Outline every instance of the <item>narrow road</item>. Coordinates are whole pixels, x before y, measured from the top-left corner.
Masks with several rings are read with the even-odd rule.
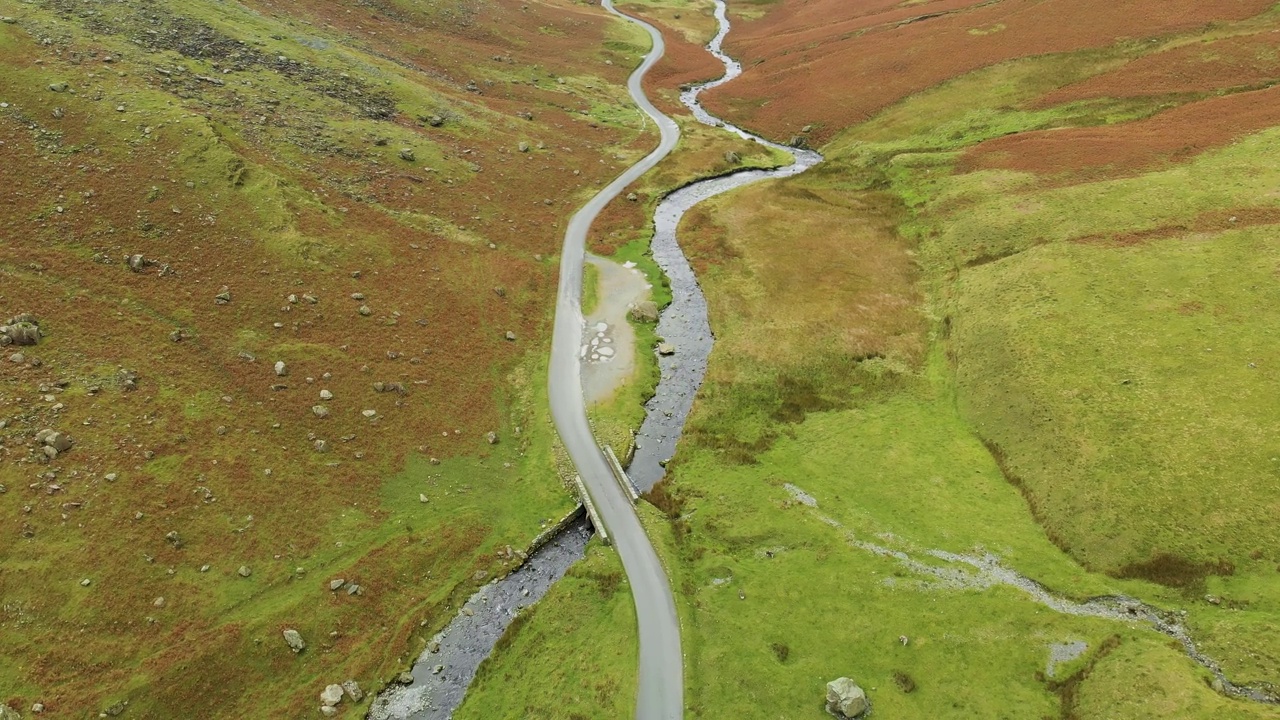
[[[683,717],[683,661],[675,602],[666,573],[632,505],[615,481],[590,429],[586,414],[579,355],[585,325],[580,304],[586,238],[589,228],[604,207],[634,181],[658,163],[674,148],[680,136],[676,124],[652,105],[641,88],[641,77],[662,57],[665,47],[660,31],[650,25],[616,12],[610,0],[601,0],[606,10],[644,28],[652,38],[653,48],[629,78],[628,89],[635,102],[660,127],[660,146],[603,189],[572,217],[566,232],[561,257],[559,285],[550,360],[549,390],[551,410],[554,423],[617,549],[630,584],[637,613],[640,644],[639,683],[636,712],[637,720],[673,720]]]

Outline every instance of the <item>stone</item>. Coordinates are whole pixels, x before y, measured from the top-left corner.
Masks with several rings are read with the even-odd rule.
[[[327,706],[321,706],[319,709],[322,715],[326,717],[334,717],[339,713],[335,707]]]
[[[324,706],[333,707],[340,703],[344,694],[343,688],[339,685],[335,684],[331,684],[326,687],[319,696]]]
[[[627,201],[635,202],[639,199],[637,194],[633,192],[629,192],[626,197]]]
[[[114,473],[107,473],[104,477],[105,480],[109,482],[114,482],[118,478],[118,474],[113,472]]]
[[[50,446],[45,446],[40,449],[47,459],[51,461],[57,458],[59,453],[56,449]]]
[[[518,145],[519,152],[524,153],[529,152],[530,148],[529,143],[521,141]]]
[[[436,664],[432,669],[432,674],[439,674],[443,671],[444,667],[442,664]]]
[[[488,443],[492,445],[498,443],[499,439],[497,433],[493,431],[491,431],[486,434],[486,439]]]
[[[329,409],[325,406],[321,405],[314,405],[312,408],[312,412],[316,417],[321,418],[327,417],[329,413]]]
[[[121,715],[127,707],[129,703],[128,699],[117,702],[106,708],[104,712],[106,716],[113,717],[117,717]]]
[[[72,439],[64,433],[58,432],[53,432],[44,439],[46,445],[53,448],[59,452],[64,452],[70,450],[74,443]]]
[[[353,702],[359,702],[364,698],[364,693],[357,683],[354,679],[348,679],[341,684],[343,689],[348,697],[350,697]]]
[[[127,259],[127,263],[129,268],[132,272],[139,273],[147,268],[148,262],[143,254],[132,254]]]
[[[33,704],[31,709],[33,713],[42,713],[45,709],[43,703],[37,702]]]
[[[313,445],[314,451],[322,453],[327,452],[329,449],[328,442],[322,439],[318,439],[314,441]]]
[[[420,493],[419,498],[420,502],[425,504],[429,502],[429,498],[424,494]]]
[[[362,415],[367,418],[373,418],[377,415],[377,411],[373,409],[367,409],[362,411]]]
[[[648,323],[656,323],[659,318],[659,311],[655,302],[647,300],[637,303],[628,310],[628,317],[635,322]]]
[[[366,297],[363,293],[359,292],[355,292],[350,295],[351,299],[358,301],[362,301],[366,299]]]
[[[19,352],[12,354],[8,358],[10,362],[17,364],[21,364],[25,362],[26,358],[24,354]]]
[[[282,361],[277,361],[274,365],[274,370],[276,375],[282,377],[287,375],[287,368],[286,364]]]
[[[68,83],[64,82],[54,82],[56,83],[51,83],[48,87],[50,91],[55,92],[63,92],[68,91],[69,87]]]
[[[247,565],[243,565],[239,567],[237,573],[242,577],[246,578],[251,577],[252,571]]]
[[[410,162],[414,162],[416,160],[414,149],[407,147],[400,149],[399,154],[400,159]]]
[[[21,720],[20,714],[7,705],[0,705],[0,720]],[[8,21],[12,18],[0,18],[0,20]]]
[[[232,299],[232,296],[227,286],[223,286],[215,297],[215,303],[219,305],[225,305],[230,303]]]
[[[86,578],[81,580],[80,584],[82,587],[86,587],[90,586],[92,581],[88,578]]]
[[[319,394],[320,399],[325,401],[333,399],[333,393],[326,389],[322,389]]]
[[[657,347],[657,351],[660,355],[667,356],[673,355],[676,350],[673,344],[664,341],[659,343]]]
[[[330,591],[336,591],[342,588],[346,583],[345,579],[337,578],[330,581],[329,586]]]
[[[399,684],[408,685],[412,684],[414,679],[411,673],[406,671],[401,673],[397,676],[396,680]]]
[[[161,596],[156,598],[153,602],[153,607],[159,608],[163,608],[166,603],[165,598]]]
[[[358,308],[357,312],[362,316],[369,317],[372,313],[371,309],[366,305],[362,305]]]
[[[439,652],[441,647],[439,642],[435,640],[431,640],[426,646],[427,651],[434,654]]]
[[[282,635],[289,648],[295,653],[300,653],[306,648],[306,644],[300,633],[295,629],[290,628],[283,630]]]
[[[841,677],[827,683],[826,690],[826,708],[829,713],[842,720],[857,718],[865,714],[869,707],[865,691],[852,680],[846,677]]]
[[[725,161],[730,164],[741,164],[741,158],[736,152],[732,151],[726,151],[724,155]]]
[[[507,331],[505,334],[505,339],[509,341],[513,341],[517,340],[516,335],[513,331]]]

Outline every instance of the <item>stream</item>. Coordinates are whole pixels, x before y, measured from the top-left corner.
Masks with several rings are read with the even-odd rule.
[[[694,273],[677,241],[676,230],[684,214],[697,204],[718,195],[762,180],[789,177],[805,171],[823,161],[820,154],[771,142],[712,116],[697,100],[703,91],[725,84],[742,74],[741,65],[721,51],[722,42],[730,29],[724,1],[716,0],[715,14],[719,22],[719,31],[706,48],[725,65],[725,74],[717,80],[692,86],[681,93],[681,101],[701,123],[722,128],[743,138],[788,153],[794,159],[790,165],[771,170],[744,170],[720,177],[694,182],[667,195],[655,210],[655,232],[651,245],[651,254],[669,279],[673,300],[660,316],[656,334],[675,347],[675,354],[658,357],[661,376],[654,395],[647,403],[645,419],[635,438],[636,448],[627,471],[640,492],[648,491],[664,476],[666,461],[672,457],[698,390],[702,383],[714,339],[709,323],[706,301]]]
[[[776,144],[720,121],[705,111],[696,99],[700,91],[728,82],[741,74],[741,65],[721,52],[721,43],[730,29],[724,2],[716,0],[716,14],[720,30],[707,49],[725,64],[725,73],[720,79],[691,87],[680,98],[698,120],[791,154],[793,164],[773,170],[748,170],[692,183],[666,196],[656,209],[652,254],[669,278],[674,301],[661,314],[657,332],[678,348],[673,356],[659,356],[662,373],[654,398],[646,405],[646,417],[637,437],[637,448],[629,469],[639,489],[648,490],[663,476],[665,461],[671,456],[704,375],[713,341],[705,300],[694,275],[677,242],[675,231],[683,214],[699,202],[750,183],[798,174],[821,161],[821,155]],[[446,628],[435,635],[401,683],[391,685],[377,696],[367,716],[372,720],[443,720],[450,718],[461,702],[479,667],[520,610],[538,601],[574,562],[582,558],[592,529],[584,518],[572,524],[530,555],[526,563],[507,577],[486,585],[471,596]]]

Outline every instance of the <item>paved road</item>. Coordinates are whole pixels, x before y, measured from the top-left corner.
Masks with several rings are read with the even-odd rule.
[[[642,76],[664,53],[663,37],[654,27],[616,12],[609,0],[601,0],[605,9],[643,27],[652,36],[653,48],[629,79],[628,88],[636,104],[657,123],[662,135],[658,148],[626,171],[575,214],[568,225],[561,257],[560,276],[550,363],[549,392],[553,420],[599,512],[622,561],[632,590],[637,613],[640,644],[639,685],[636,713],[637,720],[673,720],[683,717],[683,664],[677,614],[669,580],[631,504],[612,477],[609,468],[591,432],[586,415],[579,357],[584,329],[580,301],[586,234],[600,211],[629,185],[665,157],[675,146],[680,135],[676,124],[652,105],[641,89]]]

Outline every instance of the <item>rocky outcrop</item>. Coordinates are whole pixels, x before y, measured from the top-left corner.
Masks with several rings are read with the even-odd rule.
[[[14,345],[23,346],[31,346],[36,345],[42,336],[39,326],[39,320],[33,315],[24,313],[9,319],[0,326],[0,346]]]

